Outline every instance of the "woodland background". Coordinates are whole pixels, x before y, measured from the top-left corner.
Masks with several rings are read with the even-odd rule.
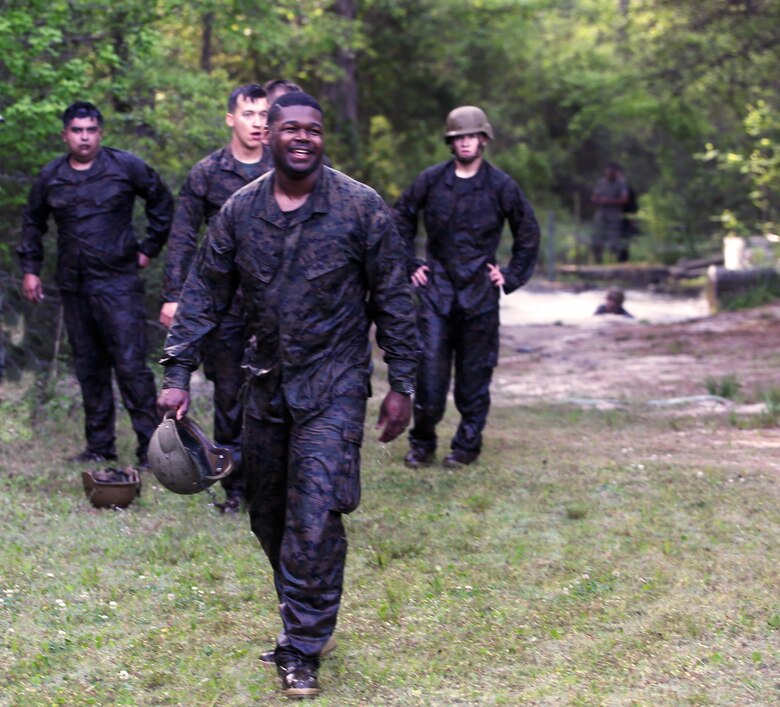
[[[234,85],[282,76],[296,81],[322,101],[327,111],[329,156],[335,166],[375,187],[391,203],[419,170],[449,156],[441,138],[445,115],[455,105],[476,103],[486,110],[497,134],[488,157],[520,182],[545,226],[554,214],[556,262],[586,260],[591,188],[607,161],[621,162],[640,197],[641,236],[632,243],[633,260],[666,263],[716,252],[724,234],[753,235],[777,230],[780,183],[779,45],[780,4],[771,0],[337,0],[113,0],[0,0],[0,265],[6,309],[17,313],[19,273],[14,254],[25,197],[37,170],[62,151],[59,115],[72,99],[92,99],[106,115],[105,144],[132,150],[152,164],[176,193],[194,162],[226,142],[225,98]],[[160,262],[146,276],[151,310],[158,303]],[[47,251],[51,274],[53,237]]]

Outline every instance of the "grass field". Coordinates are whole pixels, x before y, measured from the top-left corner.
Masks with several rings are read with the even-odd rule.
[[[717,417],[675,418],[674,422],[629,411],[584,411],[564,406],[494,408],[481,463],[455,473],[438,466],[416,472],[403,467],[404,442],[381,447],[370,429],[363,451],[363,503],[347,520],[350,554],[336,650],[321,666],[322,705],[570,704],[575,705],[767,705],[780,703],[779,495],[776,464],[765,463],[776,439],[774,431],[742,430]],[[258,665],[258,654],[270,646],[279,627],[268,568],[244,516],[219,517],[206,494],[184,498],[167,492],[146,474],[142,498],[126,511],[92,510],[80,486],[79,469],[61,460],[82,445],[79,395],[62,392],[32,418],[31,395],[7,383],[0,404],[2,417],[0,485],[0,705],[88,704],[193,705],[281,704],[275,673]],[[122,448],[128,458],[132,443],[124,411],[120,412]],[[441,433],[449,438],[455,417],[450,412]],[[204,405],[195,417],[209,419]]]

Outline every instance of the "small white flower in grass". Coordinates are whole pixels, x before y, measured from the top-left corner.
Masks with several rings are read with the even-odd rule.
[[[108,615],[103,614],[99,616],[101,619],[106,620],[109,618]]]
[[[591,576],[587,573],[583,573],[582,576],[583,579],[589,579],[590,577]]]
[[[118,606],[117,602],[112,600],[108,604],[109,607],[113,609],[117,607]]]
[[[137,578],[140,580],[145,580],[146,578],[146,576],[142,574]]]
[[[174,600],[175,598],[175,594],[171,593],[170,592],[167,596],[168,599],[170,600]]]
[[[121,680],[128,680],[130,676],[128,672],[124,670],[123,670],[118,673],[118,678]]]
[[[58,635],[61,637],[65,637],[67,636],[66,632],[62,630],[58,630]]]
[[[50,572],[45,575],[49,578],[54,578],[55,574]]]
[[[56,598],[55,603],[60,609],[64,609],[67,607],[66,602],[61,599],[57,599]]]
[[[9,627],[7,630],[7,633],[11,634],[15,633],[15,630],[13,628]]]
[[[8,589],[4,590],[6,595],[9,596],[13,595],[14,594],[14,590],[12,589]]]

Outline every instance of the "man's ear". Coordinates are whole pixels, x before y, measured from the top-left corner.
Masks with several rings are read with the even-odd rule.
[[[226,125],[232,129],[234,127],[234,123],[235,123],[233,114],[229,113],[226,113],[225,119]]]
[[[268,124],[264,125],[262,130],[261,141],[265,147],[270,145],[270,129]]]

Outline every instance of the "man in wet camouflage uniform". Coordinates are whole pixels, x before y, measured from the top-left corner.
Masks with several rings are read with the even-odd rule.
[[[199,232],[204,221],[208,224],[229,197],[236,191],[269,170],[270,160],[262,144],[263,131],[267,119],[268,103],[265,90],[257,83],[234,88],[229,97],[226,124],[233,130],[230,143],[197,163],[190,172],[180,192],[167,252],[160,321],[168,328],[176,312],[181,291],[195,257]],[[241,442],[242,408],[238,395],[245,376],[241,364],[246,338],[244,334],[241,293],[238,292],[229,311],[202,342],[202,355],[204,374],[214,385],[214,439],[218,445],[230,449],[234,462],[234,471],[221,482],[227,497],[222,509],[230,514],[238,512],[245,488],[241,463]]]
[[[199,343],[228,310],[234,291],[243,288],[245,321],[249,341],[245,364],[250,374],[244,404],[243,456],[251,525],[273,567],[283,629],[276,643],[275,658],[285,695],[292,697],[314,696],[320,692],[317,676],[319,656],[334,631],[340,602],[347,545],[341,514],[354,510],[360,499],[359,455],[371,372],[370,324],[376,323],[376,340],[385,353],[391,389],[380,406],[380,441],[387,442],[401,434],[410,417],[417,346],[414,316],[402,245],[388,209],[373,189],[323,165],[323,115],[318,103],[304,92],[281,96],[270,109],[265,141],[273,156],[274,170],[233,195],[213,221],[180,298],[180,307],[166,342],[164,389],[158,399],[158,408],[184,414],[189,407],[188,376],[198,365]]]
[[[602,263],[605,251],[611,253],[617,262],[622,261],[624,206],[629,201],[629,192],[625,179],[621,176],[622,170],[618,165],[610,164],[605,167],[603,175],[596,184],[591,196],[591,202],[596,205],[596,210],[593,223],[592,244],[592,252],[595,263]]]
[[[409,436],[411,448],[404,461],[411,469],[431,464],[437,447],[436,427],[443,417],[454,359],[454,398],[461,420],[444,466],[456,467],[474,462],[478,458],[490,404],[489,387],[498,356],[499,338],[499,291],[502,287],[507,295],[523,285],[533,274],[539,243],[539,229],[534,213],[515,181],[483,159],[483,152],[494,132],[483,111],[473,105],[454,109],[447,118],[445,138],[455,158],[424,170],[395,204],[396,223],[407,244],[409,274],[419,297],[418,320],[423,354],[418,367],[413,426]],[[513,239],[512,254],[508,267],[500,268],[496,263],[496,254],[505,221],[509,222]],[[425,261],[415,260],[415,240],[419,211],[423,211],[427,236]]]
[[[92,103],[80,101],[71,104],[64,113],[62,136],[69,153],[47,164],[32,186],[24,216],[21,242],[17,250],[24,274],[23,291],[25,298],[37,303],[45,298],[40,276],[44,256],[43,239],[50,214],[58,229],[57,279],[63,302],[65,323],[82,392],[85,414],[86,450],[71,459],[77,462],[90,462],[116,459],[114,398],[111,378],[112,368],[139,443],[136,452],[140,463],[145,465],[148,442],[157,425],[155,405],[156,387],[152,372],[146,364],[147,346],[142,281],[138,273],[159,253],[168,238],[174,201],[157,173],[132,153],[101,146],[103,118]],[[133,231],[133,208],[136,195],[144,199],[148,225],[146,238],[139,243]]]

